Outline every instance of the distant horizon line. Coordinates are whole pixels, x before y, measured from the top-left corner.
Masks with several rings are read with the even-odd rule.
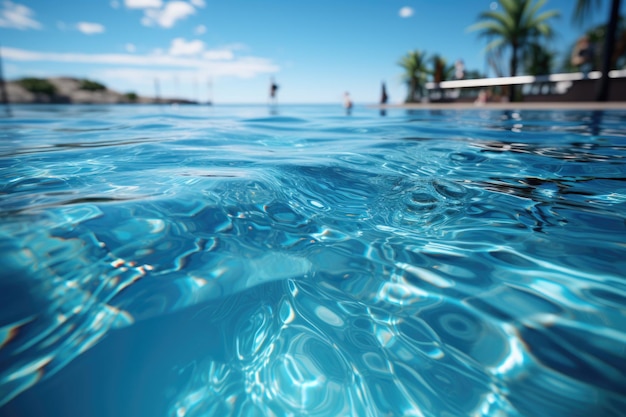
[[[179,103],[42,103],[19,103],[9,102],[9,104],[19,106],[61,105],[66,106],[82,105],[89,106],[110,106],[114,105],[127,106],[152,106],[156,105],[189,106],[261,106],[272,107],[291,106],[318,105],[343,107],[343,103],[339,102],[283,102],[276,104],[270,104],[262,102],[216,102],[198,101],[199,102]],[[382,106],[377,102],[355,102],[356,105],[368,107],[375,106]],[[392,102],[385,105],[395,106],[404,105],[404,102]],[[166,100],[166,98],[161,98],[161,100]]]

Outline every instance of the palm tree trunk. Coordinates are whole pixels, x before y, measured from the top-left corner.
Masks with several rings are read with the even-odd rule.
[[[611,7],[611,12],[605,39],[602,61],[602,74],[596,90],[596,101],[608,101],[609,85],[609,72],[611,69],[611,60],[614,48],[616,35],[616,31],[619,19],[620,4],[621,0],[612,0]]]
[[[416,84],[415,78],[411,77],[407,85],[408,85],[408,89],[407,96],[405,100],[406,103],[410,103],[415,102]]]
[[[516,75],[518,63],[518,47],[516,43],[512,43],[512,49],[511,64],[510,73],[511,77],[515,77]],[[511,102],[515,101],[515,85],[509,85],[509,101]]]

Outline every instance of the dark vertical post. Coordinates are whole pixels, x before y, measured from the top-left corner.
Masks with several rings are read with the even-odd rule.
[[[602,60],[602,72],[601,77],[597,85],[596,96],[596,101],[608,101],[609,85],[609,72],[611,69],[611,60],[614,50],[616,33],[620,15],[620,4],[621,0],[612,0],[611,5],[611,12],[609,21],[607,26],[605,46],[604,48]]]

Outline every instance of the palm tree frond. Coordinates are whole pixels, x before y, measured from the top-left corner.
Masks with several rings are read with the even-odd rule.
[[[505,44],[505,40],[502,38],[497,38],[488,43],[485,49],[488,52],[494,50],[501,49]]]
[[[535,61],[544,60],[546,54],[541,55],[537,52],[532,50],[530,44],[538,39],[552,37],[552,29],[548,22],[552,19],[561,16],[558,10],[541,11],[548,0],[498,0],[502,10],[494,11],[485,11],[479,15],[479,21],[469,27],[467,31],[477,31],[479,37],[485,37],[490,40],[486,49],[491,65],[500,56],[503,50],[507,49],[511,50],[510,59],[510,75],[516,75],[518,66],[521,67],[520,57],[524,58],[533,53],[538,57]],[[497,55],[493,55],[492,51],[498,51]],[[514,92],[512,87],[510,93]],[[537,68],[536,64],[533,68]]]
[[[580,24],[591,15],[595,7],[596,9],[602,4],[602,0],[577,0],[573,17],[573,21],[578,24]]]
[[[542,13],[534,18],[533,19],[534,22],[543,22],[549,19],[556,18],[560,18],[561,16],[560,11],[556,10],[550,10]]]
[[[529,16],[533,16],[537,14],[539,10],[540,9],[544,6],[547,0],[538,0],[533,6],[529,11],[528,9],[528,14]]]
[[[520,9],[520,1],[527,1],[525,0],[500,0],[499,2],[502,7],[503,7],[505,14],[512,16],[514,16],[518,14],[518,10]]]
[[[511,32],[504,26],[500,25],[496,22],[490,21],[485,22],[481,22],[477,25],[476,30],[480,30],[484,33],[479,34],[479,36],[488,35],[493,33],[502,34]]]

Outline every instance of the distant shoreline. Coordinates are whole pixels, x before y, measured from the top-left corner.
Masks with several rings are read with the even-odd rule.
[[[30,77],[18,80],[5,81],[5,89],[9,105],[22,104],[133,104],[208,104],[186,99],[169,97],[149,97],[141,96],[133,92],[122,93],[109,89],[104,85],[94,81],[69,77],[35,78]]]

